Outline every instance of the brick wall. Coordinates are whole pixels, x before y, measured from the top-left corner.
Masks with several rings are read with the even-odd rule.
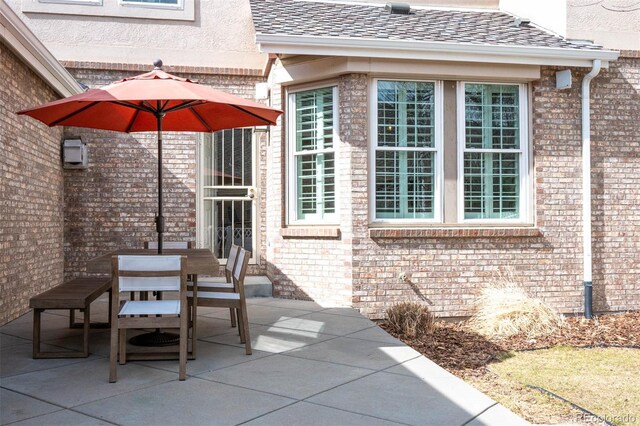
[[[70,277],[86,274],[86,260],[118,248],[140,248],[145,240],[157,240],[154,221],[157,209],[157,136],[155,132],[129,134],[73,128],[65,128],[66,135],[81,136],[88,145],[90,167],[86,170],[65,170],[64,178],[65,198],[65,276]],[[196,149],[198,137],[196,133],[165,132],[163,139],[164,215],[166,219],[165,241],[178,240],[196,240]],[[257,75],[177,74],[221,90],[250,99],[254,98],[255,84],[263,79]],[[69,70],[81,82],[90,87],[105,85],[126,76],[141,73],[140,69],[115,70],[104,64],[87,64],[91,66]],[[264,273],[264,258],[259,266],[251,266],[249,273]]]
[[[14,115],[16,111],[54,100],[58,97],[53,90],[2,43],[0,45],[0,153],[0,246],[0,326],[27,311],[29,298],[61,283],[63,278],[63,209],[62,205],[63,181],[60,154],[61,128],[50,128],[30,118]]]
[[[640,51],[622,53],[622,57],[599,75],[592,84],[592,184],[593,202],[594,310],[640,310]]]
[[[368,75],[350,75],[341,77],[339,85],[340,108],[339,187],[341,239],[337,240],[313,238],[313,233],[302,231],[306,238],[282,238],[282,224],[284,188],[284,139],[279,127],[272,130],[268,208],[268,270],[277,294],[284,297],[311,297],[322,303],[335,302],[339,287],[352,292],[352,304],[371,317],[382,317],[386,308],[397,301],[412,300],[425,302],[439,316],[465,316],[471,313],[473,299],[482,286],[508,272],[532,294],[565,313],[579,313],[583,311],[581,169],[581,123],[580,82],[587,69],[574,69],[574,88],[561,91],[555,89],[555,67],[543,67],[541,79],[532,84],[532,123],[534,163],[536,230],[370,230],[368,217],[367,162],[367,93]],[[640,117],[637,109],[640,104],[640,59],[627,54],[592,82],[593,205],[594,224],[594,290],[596,311],[636,309],[640,307],[640,224]],[[400,273],[408,273],[408,282],[399,279]],[[280,87],[273,91],[281,100]]]

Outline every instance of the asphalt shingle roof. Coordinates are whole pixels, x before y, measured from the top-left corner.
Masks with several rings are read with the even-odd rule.
[[[353,3],[340,3],[298,0],[250,0],[253,19],[257,34],[268,35],[312,36],[364,39],[403,40],[412,41],[466,43],[481,45],[497,45],[600,50],[599,46],[571,43],[558,36],[534,26],[515,26],[513,15],[497,11],[470,11],[459,9],[446,10],[412,7],[410,15],[392,14],[384,8],[384,4],[377,5]]]

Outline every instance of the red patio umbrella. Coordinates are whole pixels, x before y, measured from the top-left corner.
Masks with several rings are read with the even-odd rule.
[[[126,132],[135,132],[158,131],[158,215],[155,220],[158,234],[158,253],[162,253],[162,247],[164,228],[164,218],[162,214],[162,130],[173,131],[212,132],[224,129],[262,125],[273,125],[282,111],[201,85],[188,79],[176,77],[161,70],[162,60],[156,60],[153,71],[118,81],[110,85],[17,112],[33,117],[50,126],[70,126]]]

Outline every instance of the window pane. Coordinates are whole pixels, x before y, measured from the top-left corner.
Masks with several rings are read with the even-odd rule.
[[[324,161],[322,165],[324,170],[323,177],[323,186],[324,190],[323,199],[323,213],[327,214],[331,213],[335,213],[335,155],[332,153],[327,153],[322,156]]]
[[[434,166],[434,152],[407,152],[407,213],[404,217],[427,218],[433,218],[434,208],[434,177],[435,173]]]
[[[421,82],[378,81],[378,146],[389,147],[426,147],[433,148],[435,144],[435,94],[434,83]]]
[[[416,151],[377,151],[376,156],[376,217],[401,219],[414,218],[434,218],[434,202],[435,156],[434,152]]]
[[[520,144],[519,137],[519,87],[515,85],[499,85],[465,84],[465,126],[466,148],[503,149],[519,149]]]
[[[466,152],[464,156],[464,208],[466,219],[510,219],[519,217],[519,153],[492,153]]]
[[[296,122],[296,151],[303,151],[325,149],[329,149],[333,148],[333,88],[324,88],[322,89],[300,92],[295,94]]]
[[[315,214],[317,202],[316,195],[317,187],[316,154],[310,154],[308,155],[301,155],[297,156],[296,174],[297,178],[297,210],[299,219],[303,219],[306,214]]]
[[[391,151],[378,151],[376,154],[376,216],[379,218],[394,218],[400,211],[400,190],[399,153]]]

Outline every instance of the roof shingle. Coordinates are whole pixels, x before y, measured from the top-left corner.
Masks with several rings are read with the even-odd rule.
[[[384,8],[384,4],[379,5],[298,0],[250,0],[253,18],[257,34],[268,35],[311,36],[348,38],[463,43],[482,45],[520,46],[535,47],[601,50],[600,46],[572,43],[558,36],[532,25],[519,27],[515,25],[513,15],[498,11],[476,11],[457,9],[446,10],[412,7],[409,15],[392,14]]]

